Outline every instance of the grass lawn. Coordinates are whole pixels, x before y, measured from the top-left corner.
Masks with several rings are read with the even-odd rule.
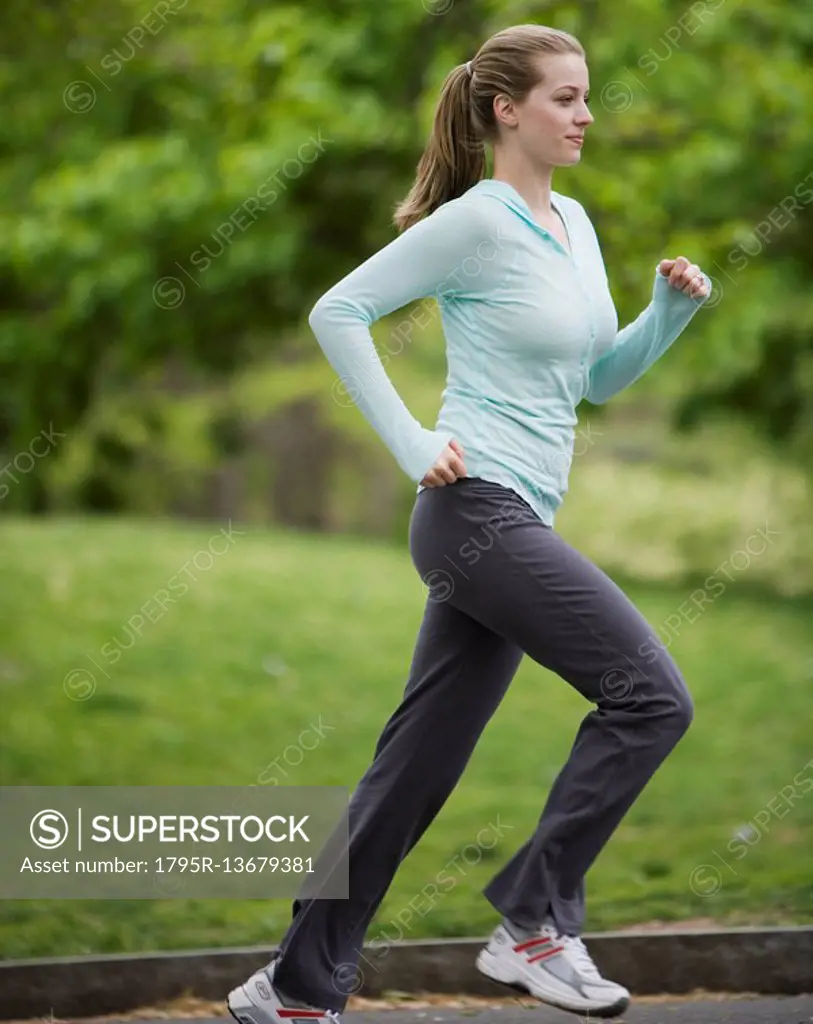
[[[288,767],[290,784],[354,785],[367,766],[378,734],[400,699],[425,592],[405,549],[364,540],[253,530],[238,534],[208,571],[189,569],[188,590],[113,663],[100,654],[105,644],[129,644],[124,624],[219,531],[219,526],[77,520],[33,521],[5,518],[0,536],[0,698],[3,724],[0,781],[6,785],[243,785],[270,778],[270,766],[307,728],[321,722],[323,738]],[[813,922],[813,787],[789,808],[774,799],[801,774],[813,780],[810,600],[772,596],[736,583],[673,639],[671,647],[696,699],[696,721],[619,828],[588,875],[588,931],[648,921],[707,917],[730,923]],[[435,822],[402,866],[367,937],[394,932],[393,919],[490,823],[501,822],[506,834],[421,917],[415,916],[405,937],[485,935],[497,918],[479,890],[531,831],[588,705],[563,682],[526,658],[505,701],[489,725],[463,779]],[[165,900],[0,902],[0,954],[3,958],[268,943],[278,940],[290,917],[290,901]],[[690,594],[686,586],[618,580],[653,624],[659,628]],[[69,700],[62,682],[74,669],[96,672],[96,690],[87,701]],[[726,845],[751,822],[750,844]]]

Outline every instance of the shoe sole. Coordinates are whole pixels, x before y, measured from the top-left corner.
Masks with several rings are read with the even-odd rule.
[[[526,981],[517,979],[510,970],[506,970],[488,950],[482,950],[476,960],[476,968],[489,979],[525,995],[529,995],[547,1004],[563,1010],[589,1017],[608,1018],[618,1016],[626,1010],[630,1003],[630,998],[623,997],[613,1003],[589,1007],[570,1005],[562,1001],[561,995],[545,992],[536,986],[532,988]]]

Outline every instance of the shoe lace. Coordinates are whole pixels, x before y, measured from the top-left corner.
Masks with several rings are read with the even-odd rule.
[[[325,1016],[331,1020],[335,1021],[338,1024],[341,1020],[341,1015],[338,1011],[330,1010],[325,1010]]]
[[[557,939],[564,947],[577,968],[584,974],[597,979],[601,979],[600,973],[585,946],[581,938],[577,936],[557,935]]]

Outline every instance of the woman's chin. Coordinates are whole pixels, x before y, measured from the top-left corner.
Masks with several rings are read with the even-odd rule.
[[[581,159],[581,152],[575,152],[564,156],[559,160],[556,166],[563,167],[568,167],[580,163]]]

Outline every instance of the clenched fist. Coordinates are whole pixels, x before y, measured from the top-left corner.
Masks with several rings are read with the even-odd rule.
[[[669,279],[669,284],[693,298],[699,298],[706,297],[709,293],[708,283],[703,273],[697,265],[693,264],[686,258],[681,256],[674,260],[665,259],[660,262],[658,269],[661,274]]]

